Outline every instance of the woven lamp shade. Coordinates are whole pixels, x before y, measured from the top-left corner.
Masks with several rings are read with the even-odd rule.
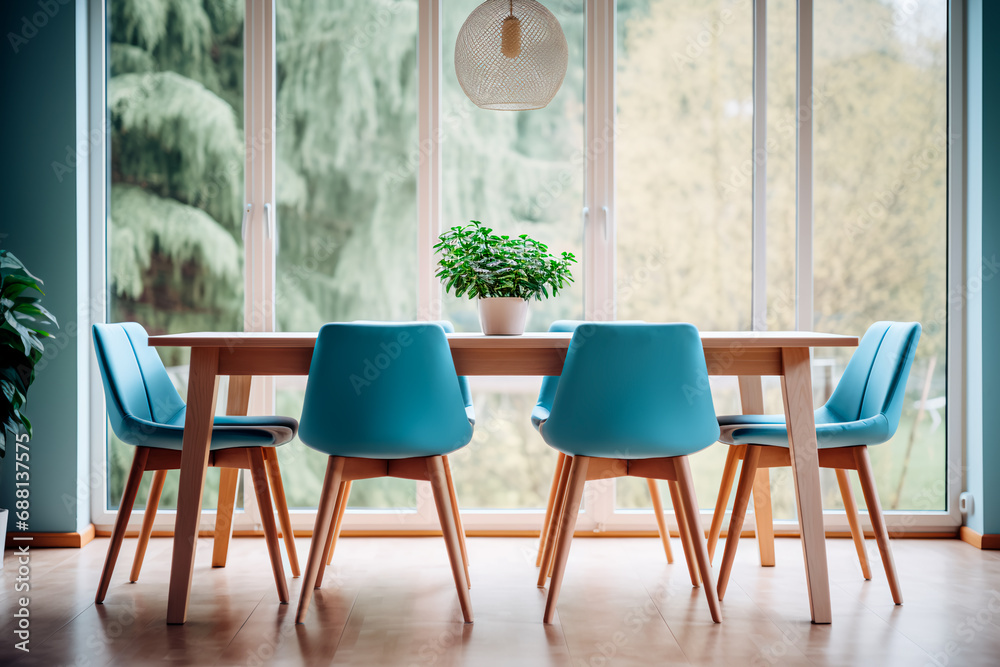
[[[480,108],[498,110],[526,110],[543,108],[552,100],[562,84],[568,65],[568,46],[559,22],[551,12],[535,0],[488,0],[472,11],[459,32],[455,49],[455,63],[457,78],[466,95]]]

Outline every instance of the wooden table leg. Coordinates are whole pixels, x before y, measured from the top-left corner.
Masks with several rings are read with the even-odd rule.
[[[789,437],[790,455],[804,557],[812,622],[819,624],[830,623],[832,619],[829,581],[821,496],[817,445],[813,406],[809,348],[783,348],[782,353],[783,371],[782,392]]]
[[[218,390],[218,348],[196,347],[192,349],[181,465],[167,613],[167,624],[180,624],[185,623],[192,578],[202,498],[209,454],[211,431]]]
[[[771,567],[775,565],[773,521],[770,492],[769,469],[761,468],[756,473],[753,490],[756,530],[761,567]],[[743,414],[763,414],[763,398],[761,378],[757,376],[739,376],[739,385]]]
[[[213,548],[212,567],[225,567],[228,553],[228,548],[232,533],[232,522],[238,485],[239,469],[221,468],[218,501]],[[229,380],[227,403],[227,415],[247,415],[251,383],[251,376],[232,376]]]

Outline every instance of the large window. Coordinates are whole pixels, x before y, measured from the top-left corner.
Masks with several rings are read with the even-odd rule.
[[[938,512],[940,526],[948,524],[947,443],[948,215],[950,71],[947,0],[571,0],[544,3],[559,19],[569,45],[569,67],[562,88],[546,109],[522,112],[482,111],[465,97],[455,77],[453,55],[457,31],[480,0],[205,0],[172,4],[109,0],[107,97],[110,133],[108,248],[109,321],[138,320],[153,333],[198,330],[314,330],[327,321],[449,319],[460,332],[478,330],[475,302],[445,296],[435,282],[431,247],[440,230],[478,220],[509,235],[527,232],[580,258],[574,285],[556,299],[532,303],[528,330],[544,330],[556,318],[688,321],[705,330],[792,329],[796,327],[860,335],[877,319],[920,320],[924,328],[897,437],[872,453],[885,507],[903,512]],[[538,378],[472,378],[477,421],[473,444],[454,455],[452,465],[467,528],[537,528],[555,458],[529,424]],[[435,527],[429,493],[412,481],[370,480],[354,486],[348,527]],[[595,484],[586,499],[581,529],[653,528],[646,485],[627,479]],[[321,457],[297,441],[279,451],[287,494],[301,528],[310,525],[325,465]],[[272,378],[257,383],[253,409],[298,416],[305,378]],[[695,483],[703,508],[714,501],[726,450],[717,445],[692,458]],[[117,505],[132,451],[111,437],[106,452],[108,491],[97,514]],[[848,352],[815,353],[813,373],[815,401],[821,403],[844,371]],[[772,475],[775,518],[795,520],[790,475],[780,469]],[[736,378],[712,378],[713,399],[720,415],[741,409]],[[187,358],[176,350],[161,350],[183,394]],[[765,411],[782,412],[779,382],[765,378]],[[836,484],[824,476],[826,508],[841,507]],[[812,6],[816,31],[801,22],[801,6]],[[205,505],[212,508],[217,478],[210,473]],[[170,508],[174,485],[166,485],[163,504]]]

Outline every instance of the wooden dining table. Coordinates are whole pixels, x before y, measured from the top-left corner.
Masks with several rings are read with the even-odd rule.
[[[152,346],[190,348],[191,356],[177,510],[168,599],[167,624],[181,624],[186,621],[193,573],[203,492],[209,458],[209,447],[220,376],[230,376],[229,413],[246,415],[251,376],[308,375],[317,333],[206,332],[150,336]],[[744,414],[763,413],[762,376],[780,376],[791,451],[792,472],[805,565],[811,619],[815,623],[831,623],[831,605],[821,498],[809,349],[821,347],[857,347],[858,337],[810,332],[700,332],[709,375],[738,376]],[[572,338],[570,333],[529,333],[519,336],[490,336],[460,333],[447,335],[458,375],[511,376],[559,376]],[[770,531],[770,512],[757,518]]]

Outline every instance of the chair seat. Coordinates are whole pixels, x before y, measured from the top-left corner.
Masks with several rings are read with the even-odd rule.
[[[822,408],[816,411],[817,446],[821,449],[880,444],[890,439],[893,431],[885,415],[881,414],[866,419],[850,421],[841,421]],[[720,433],[719,442],[731,445],[745,445],[749,444],[788,447],[788,436],[784,415],[732,415],[719,417]]]
[[[279,446],[289,442],[297,434],[298,422],[294,418],[278,416],[215,416],[210,447],[212,451],[242,447],[270,447]],[[180,451],[183,443],[183,430],[187,408],[183,408],[165,423],[158,423],[131,416],[126,417],[128,437],[127,444]]]

